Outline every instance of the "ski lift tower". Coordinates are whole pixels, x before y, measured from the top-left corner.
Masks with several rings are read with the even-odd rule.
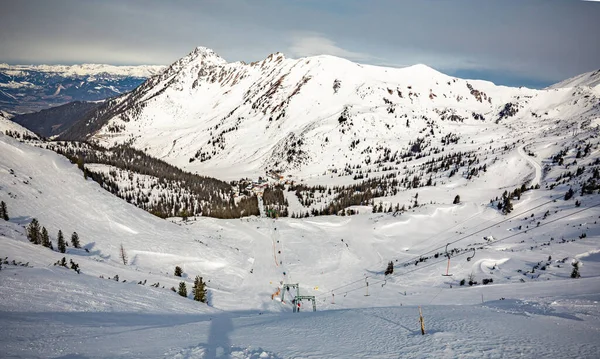
[[[295,287],[296,291],[296,297],[298,297],[300,296],[299,289],[299,284],[297,283],[295,284],[284,284],[282,288],[281,295],[281,300],[284,304],[285,303],[284,299],[286,291],[287,291],[291,288],[294,289]]]
[[[313,301],[312,302],[313,312],[316,312],[316,301],[315,296],[299,296],[295,298],[296,301],[307,300]],[[295,310],[295,307],[294,308]]]
[[[281,295],[281,300],[284,304],[285,292],[286,292],[291,288],[296,290],[296,295],[293,301],[293,312],[296,312],[296,302],[304,300],[308,300],[312,301],[312,303],[313,311],[316,312],[316,300],[315,296],[301,296],[299,292],[299,284],[297,283],[295,284],[284,284],[282,288]]]

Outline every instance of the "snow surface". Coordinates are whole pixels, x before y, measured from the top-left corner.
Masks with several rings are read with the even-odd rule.
[[[431,141],[430,149],[441,146],[442,137],[453,133],[460,135],[459,144],[465,149],[475,150],[499,138],[518,140],[522,136],[554,128],[559,121],[573,123],[595,116],[600,118],[600,88],[536,90],[498,86],[486,81],[460,79],[445,75],[424,65],[417,65],[405,68],[390,68],[358,64],[331,56],[319,56],[289,60],[279,53],[269,55],[265,60],[249,64],[228,63],[209,49],[198,48],[137,89],[114,102],[115,109],[126,104],[126,110],[118,112],[92,138],[105,146],[126,143],[186,170],[227,180],[237,180],[244,177],[255,178],[272,169],[298,180],[303,179],[312,184],[331,180],[329,176],[322,176],[329,171],[342,172],[346,165],[367,164],[365,170],[378,167],[373,163],[388,147],[392,152],[408,150],[410,142],[420,138]],[[500,117],[508,103],[519,111],[512,116]],[[515,134],[515,124],[528,132]],[[288,155],[293,143],[298,153]],[[352,183],[351,177],[339,182]]]
[[[0,111],[0,132],[5,134],[7,130],[14,133],[16,132],[21,136],[26,135],[32,138],[39,138],[36,134],[11,120],[12,115],[4,111]]]
[[[278,53],[254,64],[228,63],[211,50],[199,47],[133,92],[114,101],[118,105],[131,101],[131,107],[108,122],[125,130],[115,133],[104,127],[93,137],[105,145],[126,142],[183,168],[224,179],[264,176],[265,168],[284,167],[286,177],[304,184],[331,186],[358,183],[343,168],[358,165],[371,176],[427,171],[427,162],[447,154],[469,154],[488,169],[472,177],[466,175],[471,165],[461,167],[453,177],[444,172],[430,174],[435,185],[401,190],[376,199],[375,203],[409,205],[403,213],[372,213],[371,206],[354,206],[360,215],[270,219],[263,216],[229,220],[200,217],[162,220],[110,194],[93,181],[85,179],[75,164],[51,151],[0,134],[0,199],[7,204],[10,221],[0,221],[0,356],[26,358],[388,358],[408,357],[465,358],[561,357],[598,358],[600,340],[600,198],[595,188],[592,194],[579,194],[582,182],[593,180],[600,158],[598,88],[584,87],[538,91],[497,86],[485,81],[461,81],[421,65],[399,70],[362,65],[326,55],[290,61]],[[47,228],[55,248],[59,228],[69,242],[71,232],[78,232],[83,249],[68,248],[65,254],[29,243],[24,230],[34,217]],[[386,149],[405,151],[417,137],[445,151],[397,163],[374,164]],[[98,172],[119,172],[119,186],[141,182],[133,191],[150,191],[157,178],[129,173],[103,165],[85,164]],[[208,284],[208,304],[199,303],[171,292],[183,281],[189,291],[197,274]],[[299,284],[301,295],[315,295],[317,311],[312,313],[310,301],[302,301],[301,313],[292,313],[292,289],[283,300],[276,294],[283,284]],[[513,198],[514,212],[504,216],[496,207],[498,196],[522,186],[541,186]],[[301,139],[300,163],[284,164],[286,152]],[[293,192],[284,191],[292,212],[306,211]],[[62,258],[79,263],[80,273],[53,264]],[[208,161],[189,160],[197,150],[215,152]],[[326,192],[315,194],[316,209],[332,199]],[[519,112],[499,119],[508,102]],[[420,335],[419,307],[423,310],[426,335]],[[441,146],[441,137],[454,134],[457,141]],[[582,278],[572,279],[573,263],[577,263]],[[394,265],[394,275],[383,276],[390,260]],[[472,275],[478,285],[459,285]],[[563,199],[570,187],[576,189],[572,200]],[[182,278],[173,276],[175,265],[183,268]],[[119,256],[121,245],[128,255],[126,265]],[[463,121],[450,121],[449,115],[459,115]],[[460,194],[460,204],[451,203]]]
[[[197,218],[188,221],[159,219],[111,195],[83,176],[76,166],[61,156],[0,134],[0,198],[8,204],[10,222],[0,221],[0,258],[23,265],[3,264],[0,274],[0,348],[3,356],[25,358],[250,358],[449,357],[495,358],[508,357],[567,357],[596,358],[600,348],[600,276],[598,210],[596,197],[582,197],[582,208],[565,201],[552,202],[552,196],[567,189],[558,185],[555,191],[530,191],[515,203],[515,212],[505,218],[485,203],[499,191],[482,180],[468,185],[473,192],[460,205],[438,204],[416,208],[399,216],[362,210],[360,215],[345,217],[331,216],[277,220],[255,217],[232,220]],[[68,241],[73,230],[78,232],[83,249],[68,248],[65,255],[27,242],[24,228],[34,216],[47,228],[56,247],[57,229],[62,229]],[[517,150],[495,165],[507,177],[538,180],[537,159],[528,160]],[[300,313],[291,313],[290,295],[286,293],[285,303],[270,297],[282,283],[299,283],[301,294],[317,296],[317,313],[313,313],[305,300]],[[168,289],[184,280],[190,289],[196,274],[209,281],[208,306],[174,294]],[[472,261],[464,260],[472,251],[451,258],[450,277],[440,276],[447,269],[445,256],[417,265],[412,263],[424,253],[443,252],[446,243],[457,241],[450,248],[478,248]],[[52,264],[64,256],[80,264],[81,274]],[[581,279],[569,279],[574,257],[581,261]],[[554,138],[541,139],[527,148],[540,153]],[[461,287],[458,282],[473,272],[480,285]],[[397,259],[394,275],[385,279],[383,273],[388,261]],[[422,307],[427,335],[420,335],[417,306]],[[420,197],[438,196],[441,189],[419,189]],[[124,266],[118,255],[121,243],[128,254],[128,264]],[[176,264],[183,268],[183,278],[172,276]],[[538,263],[547,264],[544,270],[530,271]],[[482,278],[493,278],[493,284],[481,285]],[[541,218],[544,211],[552,211],[547,220]],[[550,170],[545,181],[556,176]]]
[[[562,81],[553,85],[549,87],[549,89],[568,88],[586,86],[591,87],[595,87],[600,85],[600,68],[599,70],[587,72]]]
[[[65,76],[91,76],[104,74],[120,76],[130,76],[134,77],[147,78],[157,74],[164,70],[165,66],[159,65],[120,66],[104,64],[87,64],[65,65],[16,65],[0,64],[0,70],[10,76],[22,76],[24,72],[31,71],[52,73],[56,73]],[[22,84],[24,87],[28,84]]]

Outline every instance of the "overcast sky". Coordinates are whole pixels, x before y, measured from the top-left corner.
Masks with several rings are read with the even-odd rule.
[[[0,0],[0,61],[12,64],[48,63],[53,64],[96,63],[123,64],[169,64],[199,46],[210,47],[228,61],[242,60],[248,62],[264,59],[268,54],[279,51],[292,58],[321,54],[337,55],[357,62],[398,67],[422,63],[449,74],[463,77],[488,79],[500,84],[541,87],[578,74],[600,68],[600,3],[571,0],[506,0],[496,1],[488,0],[466,1],[432,0],[405,1],[397,0],[217,0],[211,1],[117,0]]]

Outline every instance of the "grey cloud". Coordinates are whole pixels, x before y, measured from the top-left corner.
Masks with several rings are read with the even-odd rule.
[[[118,64],[168,64],[200,45],[210,47],[228,60],[256,61],[276,51],[295,57],[325,53],[362,62],[400,66],[423,63],[444,71],[470,70],[503,72],[550,81],[558,80],[600,67],[600,42],[596,39],[600,31],[600,4],[592,2],[547,0],[541,1],[461,1],[429,0],[407,1],[377,0],[370,1],[344,0],[321,1],[307,0],[157,1],[75,0],[25,0],[21,1],[2,1],[0,20],[4,30],[0,34],[0,61],[16,63],[53,63],[104,62]]]
[[[345,58],[356,61],[369,61],[378,60],[375,56],[365,53],[355,52],[344,49],[340,47],[333,41],[320,34],[314,33],[304,33],[292,36],[292,41],[289,50],[292,56],[299,57],[322,55],[331,55]]]

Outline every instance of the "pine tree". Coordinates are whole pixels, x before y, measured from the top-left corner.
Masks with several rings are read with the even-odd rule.
[[[27,229],[27,236],[31,243],[39,245],[40,244],[41,244],[40,232],[39,223],[37,219],[33,218]]]
[[[187,290],[185,282],[180,282],[179,287],[178,294],[183,297],[187,297]]]
[[[460,197],[461,196],[457,195],[456,196],[454,199],[453,204],[459,204],[460,202]]]
[[[574,260],[572,263],[573,269],[571,274],[571,278],[580,278],[580,273],[579,271],[580,263],[578,260]]]
[[[51,244],[48,233],[45,227],[42,227],[41,234],[41,244],[45,247],[50,248],[51,246]]]
[[[506,214],[507,214],[513,211],[513,206],[510,200],[510,197],[508,196],[504,198],[504,202],[502,206],[503,213]]]
[[[59,252],[64,253],[66,252],[66,244],[61,230],[59,230],[57,238],[57,245]]]
[[[4,219],[6,221],[10,220],[9,219],[6,203],[3,201],[1,201],[0,204],[0,218]]]
[[[203,282],[202,277],[198,276],[196,276],[194,283],[193,290],[194,298],[193,298],[195,301],[199,301],[205,303],[207,302],[206,293],[206,284],[207,283]]]
[[[181,267],[177,266],[175,268],[174,275],[180,277],[182,276],[182,271]]]
[[[125,266],[126,265],[127,265],[128,260],[127,255],[122,244],[121,243],[120,250],[120,258]]]
[[[570,188],[567,192],[564,197],[564,200],[568,200],[572,198],[574,194],[574,192],[572,188]]]
[[[75,232],[74,231],[71,237],[71,242],[73,247],[76,248],[80,248],[80,244],[78,234]]]
[[[393,274],[394,266],[392,261],[391,260],[388,264],[387,268],[384,274],[387,275]]]

